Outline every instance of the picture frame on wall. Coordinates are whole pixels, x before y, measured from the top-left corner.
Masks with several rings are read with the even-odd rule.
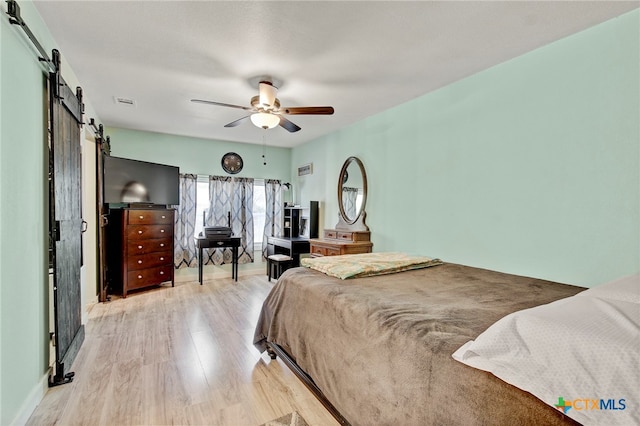
[[[309,175],[313,173],[313,163],[309,163],[298,167],[298,176],[300,176]]]

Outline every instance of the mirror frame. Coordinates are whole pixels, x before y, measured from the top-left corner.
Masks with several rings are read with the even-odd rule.
[[[359,230],[368,231],[369,229],[365,223],[366,214],[365,209],[368,189],[367,178],[364,166],[360,159],[354,156],[350,156],[344,163],[341,169],[338,180],[338,191],[339,219],[336,229],[343,229],[355,231]],[[361,171],[363,186],[363,194],[362,203],[356,217],[352,219],[348,218],[345,213],[344,208],[342,195],[343,189],[344,178],[348,168],[353,163],[357,164]]]

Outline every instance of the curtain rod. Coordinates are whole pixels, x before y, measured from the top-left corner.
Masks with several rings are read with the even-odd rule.
[[[204,174],[192,173],[190,174],[194,174],[199,178],[207,178],[210,176],[221,176],[219,175],[212,175]],[[248,177],[257,180],[265,180],[263,181],[272,180],[281,180],[279,179],[268,178],[256,177]],[[288,182],[282,182],[282,185],[289,186],[289,188],[292,184]],[[187,173],[185,174],[189,174],[191,173]]]

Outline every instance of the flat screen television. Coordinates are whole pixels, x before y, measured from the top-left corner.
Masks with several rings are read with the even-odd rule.
[[[174,205],[179,205],[179,167],[110,156],[104,156],[104,203],[111,203]]]

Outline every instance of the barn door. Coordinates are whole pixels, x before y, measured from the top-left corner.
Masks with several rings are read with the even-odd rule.
[[[92,117],[89,123],[93,127],[96,132],[95,136],[96,146],[96,191],[97,213],[97,225],[98,273],[97,279],[99,302],[106,302],[110,300],[108,293],[107,272],[107,242],[106,231],[108,223],[108,205],[104,204],[103,175],[104,155],[110,155],[110,140],[109,136],[104,137],[104,129],[102,124],[96,126]]]
[[[75,95],[61,77],[58,52],[54,51],[53,56],[56,72],[50,73],[49,83],[50,127],[49,153],[50,183],[50,229],[52,244],[54,287],[54,332],[56,359],[54,375],[49,379],[49,385],[53,386],[69,382],[73,379],[73,374],[64,370],[72,364],[84,339],[84,327],[81,323],[81,292],[80,271],[82,260],[81,234],[83,230],[83,222],[81,216],[81,149],[80,128],[82,121],[82,93],[79,87]]]

